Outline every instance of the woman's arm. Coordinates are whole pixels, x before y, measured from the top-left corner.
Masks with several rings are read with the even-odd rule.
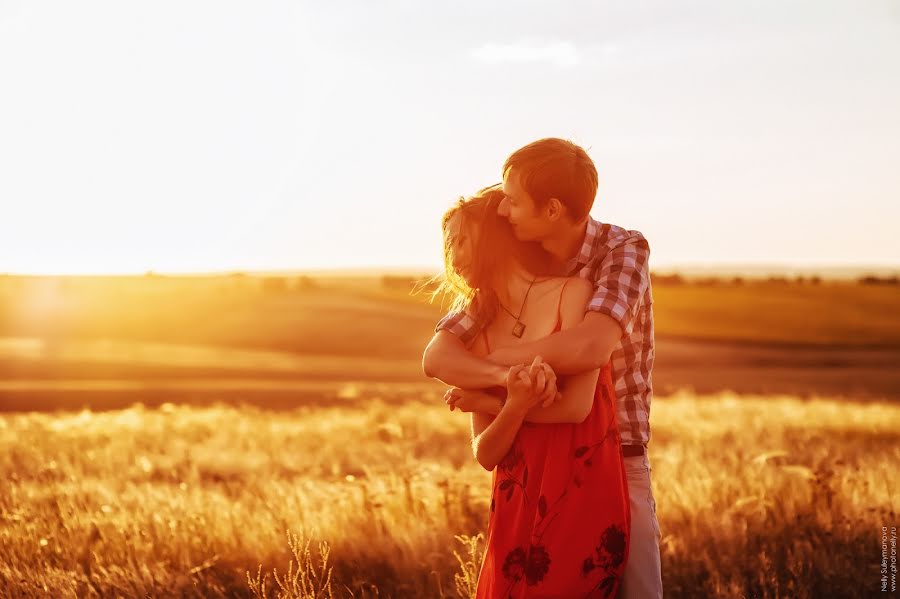
[[[510,386],[509,393],[510,399],[504,405],[496,417],[480,412],[472,412],[472,445],[474,456],[485,470],[492,471],[508,452],[524,420],[525,415],[536,397],[533,391],[533,380],[529,377],[527,366],[515,366],[510,369],[508,380]]]
[[[575,423],[583,421],[590,412],[592,402],[581,401],[590,391],[592,400],[594,388],[597,379],[595,375],[593,382],[586,378],[582,381],[572,381],[573,377],[569,377],[566,382],[566,387],[563,391],[562,398],[547,407],[536,406],[526,413],[525,420],[534,423]],[[455,388],[448,391],[445,395],[445,402],[450,406],[451,412],[455,409],[465,412],[478,413],[492,417],[500,414],[503,406],[502,400],[491,394],[479,390],[461,389]],[[585,387],[591,386],[590,390]]]
[[[509,408],[501,410],[499,414],[495,416],[479,412],[472,412],[472,447],[474,456],[486,471],[492,471],[508,452],[519,430],[524,419],[524,411]]]
[[[562,399],[547,407],[537,406],[531,409],[526,416],[527,421],[535,423],[579,423],[584,421],[591,412],[599,374],[599,370],[595,369],[578,375],[572,375],[565,378],[561,388]]]

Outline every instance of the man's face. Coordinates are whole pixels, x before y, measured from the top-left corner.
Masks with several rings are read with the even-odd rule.
[[[552,225],[537,208],[532,198],[521,186],[517,175],[514,170],[510,170],[504,177],[503,184],[503,190],[505,197],[498,206],[498,214],[509,221],[517,238],[521,241],[539,241],[547,236]]]

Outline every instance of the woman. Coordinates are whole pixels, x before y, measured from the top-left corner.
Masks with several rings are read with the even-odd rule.
[[[543,388],[543,379],[553,373],[538,357],[532,365],[511,367],[505,388],[482,390],[451,389],[444,397],[450,406],[471,413],[473,453],[481,465],[492,472],[493,487],[486,546],[475,597],[480,599],[516,597],[613,597],[617,591],[628,555],[630,520],[627,483],[615,415],[614,394],[610,366],[560,379],[561,398],[545,408],[532,387]],[[454,309],[464,309],[484,326],[471,347],[473,354],[484,357],[491,349],[530,341],[579,324],[593,288],[585,279],[550,276],[557,269],[539,245],[518,242],[507,220],[496,213],[504,193],[496,185],[454,205],[444,216],[445,274],[438,292],[448,291],[455,295]]]

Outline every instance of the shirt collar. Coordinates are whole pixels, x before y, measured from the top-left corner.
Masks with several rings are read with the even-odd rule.
[[[572,273],[587,264],[590,260],[593,250],[594,243],[600,228],[600,223],[591,217],[589,215],[584,237],[579,252],[566,262],[566,268],[568,273]]]

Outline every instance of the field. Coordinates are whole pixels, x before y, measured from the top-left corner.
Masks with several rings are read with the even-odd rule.
[[[319,542],[326,542],[334,597],[458,597],[454,577],[463,571],[453,552],[467,555],[455,535],[477,535],[487,523],[490,478],[470,457],[465,416],[435,407],[436,396],[417,403],[365,395],[345,398],[346,405],[273,412],[246,406],[189,407],[167,404],[153,411],[140,407],[101,413],[9,414],[0,418],[0,474],[7,483],[0,494],[0,537],[5,554],[0,566],[0,594],[7,596],[253,596],[246,576],[265,578],[270,592],[275,588],[272,572],[284,577],[290,559],[287,532],[310,539],[311,567],[319,569]],[[883,403],[854,404],[823,398],[700,396],[681,394],[655,400],[651,463],[661,529],[664,582],[667,597],[862,597],[878,589],[881,526],[897,525],[900,406]]]
[[[441,308],[409,294],[405,279],[295,279],[228,277],[202,279],[0,279],[0,575],[0,597],[254,597],[469,597],[487,520],[490,476],[471,457],[466,416],[443,408],[440,384],[423,379],[418,360]],[[661,532],[665,597],[858,597],[879,591],[883,527],[896,526],[900,453],[900,294],[896,285],[764,282],[654,285],[658,340],[650,453]],[[294,584],[279,590],[275,576],[285,582],[290,562]]]

